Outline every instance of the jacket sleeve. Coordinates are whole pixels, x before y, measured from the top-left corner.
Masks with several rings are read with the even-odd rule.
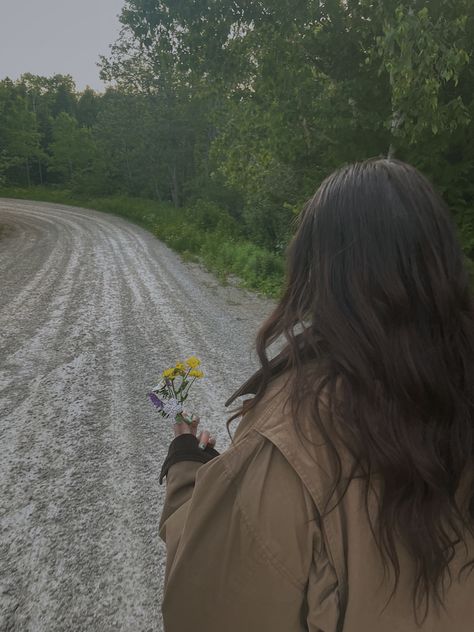
[[[165,503],[160,522],[160,537],[166,541],[166,523],[189,499],[193,492],[197,471],[203,465],[220,454],[214,448],[207,446],[204,451],[199,447],[197,438],[191,434],[183,434],[175,438],[171,444],[166,458],[162,466],[160,476],[160,485],[166,476],[167,484]]]
[[[335,577],[329,564],[323,572],[313,571],[315,536],[319,533],[317,521],[313,521],[311,502],[300,481],[282,455],[269,442],[263,442],[254,434],[203,467],[193,464],[177,464],[170,469],[169,483],[181,467],[180,480],[184,481],[186,468],[189,482],[194,477],[191,468],[195,466],[195,483],[191,493],[183,491],[187,499],[165,522],[167,557],[164,598],[162,608],[166,632],[181,632],[190,628],[195,632],[261,632],[266,629],[275,632],[336,632],[337,598],[333,595]]]

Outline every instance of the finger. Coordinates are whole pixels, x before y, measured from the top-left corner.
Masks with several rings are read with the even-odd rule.
[[[174,426],[174,432],[175,436],[178,436],[184,434],[195,434],[192,429],[190,425],[184,422],[179,422],[181,423],[175,423]]]
[[[186,411],[182,411],[182,415],[186,421],[186,425],[191,433],[192,434],[196,435],[197,432],[197,428],[200,420],[198,416],[194,414],[192,416]]]
[[[200,420],[199,416],[194,413],[192,414],[188,414],[187,417],[188,417],[190,426],[196,430],[200,422]]]
[[[207,441],[207,445],[214,447],[216,443],[216,439],[213,435],[209,435],[209,437]],[[197,435],[198,442],[201,443],[201,439],[204,433],[204,430]],[[204,435],[204,440],[202,443],[206,443],[205,442],[206,437]],[[205,432],[208,434],[209,434],[207,431]]]
[[[203,450],[205,450],[208,444],[210,436],[210,434],[208,431],[204,431],[200,434],[199,443],[199,448]]]

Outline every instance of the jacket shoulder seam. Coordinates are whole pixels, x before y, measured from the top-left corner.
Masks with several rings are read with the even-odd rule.
[[[306,585],[306,581],[302,580],[295,576],[279,558],[277,554],[264,542],[253,525],[240,500],[239,490],[236,492],[235,501],[245,526],[256,542],[267,560],[280,574],[296,588],[300,591],[303,591]],[[221,462],[225,475],[231,484],[234,484],[233,478],[225,463],[223,458]],[[251,434],[255,433],[265,440],[265,437],[259,433],[253,428],[242,441],[241,446],[244,445],[244,441],[249,438]]]
[[[344,577],[343,562],[337,548],[337,544],[335,538],[332,528],[332,523],[333,517],[329,516],[324,519],[321,527],[323,536],[326,541],[327,554],[335,571],[338,578],[339,592],[341,598],[346,599],[346,594],[344,584]],[[320,515],[322,515],[322,507],[321,495],[303,471],[299,468],[294,466],[280,443],[275,443],[269,435],[268,437],[264,430],[255,430],[261,435],[263,439],[269,441],[287,460],[289,465],[299,477],[302,483],[312,497],[316,508]]]

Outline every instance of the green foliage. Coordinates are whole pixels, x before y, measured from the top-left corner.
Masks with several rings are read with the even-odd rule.
[[[188,207],[176,210],[172,204],[157,203],[156,201],[123,196],[92,198],[80,198],[70,191],[48,187],[36,187],[32,189],[10,188],[0,188],[0,197],[38,200],[90,208],[124,217],[150,230],[159,238],[185,257],[200,262],[215,273],[225,282],[230,274],[237,276],[242,286],[276,297],[280,291],[284,271],[283,258],[250,242],[237,238],[238,230],[232,219],[212,204],[202,201],[195,207]]]
[[[446,132],[451,133],[459,127],[464,127],[470,122],[470,114],[460,95],[453,91],[446,97],[443,88],[458,85],[460,75],[469,61],[469,52],[465,50],[463,40],[466,31],[467,13],[454,17],[429,10],[427,6],[415,12],[412,6],[398,5],[394,15],[384,16],[383,36],[377,37],[378,51],[382,61],[381,71],[389,73],[392,99],[392,118],[385,124],[392,128],[395,136],[403,137],[410,143],[416,143],[428,129],[436,136]]]
[[[37,119],[35,113],[29,110],[24,98],[14,90],[12,83],[7,81],[0,84],[0,179],[5,182],[11,174],[16,173],[19,178],[29,186],[31,182],[31,168],[33,160],[39,160],[42,156],[40,144],[40,134],[38,130]]]
[[[102,75],[115,86],[100,95],[88,90],[78,94],[70,76],[39,77],[24,75],[18,82],[0,81],[0,182],[16,186],[44,184],[66,187],[76,195],[119,210],[126,207],[127,217],[147,216],[147,226],[153,226],[170,245],[189,256],[204,257],[209,265],[232,272],[261,288],[266,277],[272,293],[281,277],[282,256],[293,230],[293,219],[327,174],[343,163],[389,153],[420,168],[437,186],[452,209],[466,255],[474,260],[474,6],[471,0],[434,1],[410,0],[334,0],[327,2],[276,0],[221,0],[217,2],[178,0],[126,0],[121,16],[122,30],[108,57],[101,59]],[[162,209],[155,223],[150,198]]]
[[[72,184],[80,180],[92,167],[94,159],[95,147],[90,129],[80,126],[75,118],[65,112],[61,112],[52,122],[52,141],[49,147],[50,151],[49,165],[52,172],[60,176],[60,182]]]

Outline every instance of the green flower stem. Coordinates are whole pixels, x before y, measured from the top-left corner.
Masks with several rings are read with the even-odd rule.
[[[181,423],[183,422],[189,425],[191,425],[192,421],[187,421],[185,417],[180,413],[177,416],[176,414],[175,421],[177,423]]]
[[[184,395],[184,399],[187,398],[189,391],[192,385],[197,378],[193,378],[191,382],[188,385]]]
[[[186,390],[187,380],[188,377],[191,370],[191,368],[189,368],[183,377],[181,375],[182,379],[181,384],[178,390],[176,391],[175,396],[178,400],[178,396]],[[183,396],[184,399],[187,396]]]
[[[173,379],[170,379],[170,383],[172,392],[175,399],[178,399],[177,394],[174,388],[173,377]]]

